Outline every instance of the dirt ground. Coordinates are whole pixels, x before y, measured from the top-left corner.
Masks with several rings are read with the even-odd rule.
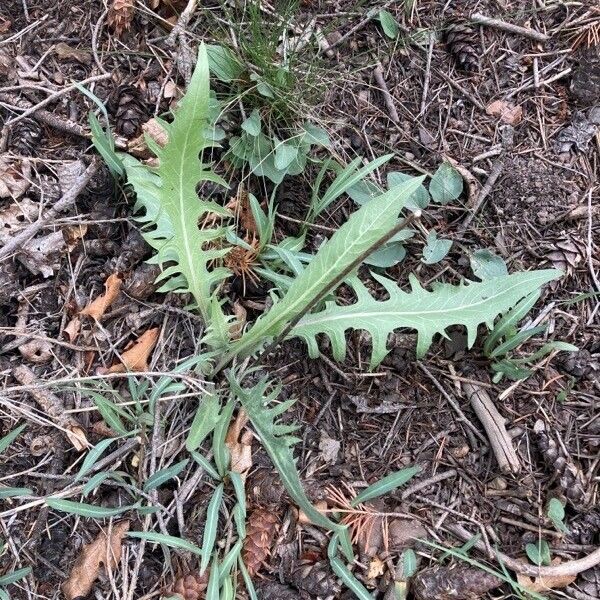
[[[375,598],[393,599],[401,552],[414,547],[421,579],[409,587],[408,598],[517,598],[517,591],[456,556],[449,556],[414,537],[455,549],[478,533],[479,544],[467,556],[502,572],[501,554],[526,561],[525,545],[547,540],[555,566],[587,557],[600,549],[600,68],[600,10],[594,1],[500,0],[366,3],[338,0],[303,0],[291,13],[286,34],[312,33],[298,57],[285,116],[273,110],[273,122],[307,118],[329,131],[333,155],[343,162],[395,153],[378,178],[390,171],[431,174],[444,159],[456,166],[466,183],[458,202],[427,207],[415,236],[406,243],[407,257],[387,272],[404,286],[411,271],[425,284],[472,277],[469,255],[485,248],[502,257],[511,271],[556,267],[565,275],[545,288],[529,317],[547,331],[518,349],[516,356],[530,354],[546,339],[573,343],[580,351],[553,353],[535,362],[529,379],[494,383],[480,340],[469,351],[461,328],[434,343],[424,360],[416,361],[411,331],[395,333],[390,354],[374,372],[368,372],[369,340],[355,331],[349,338],[346,361],[336,364],[324,339],[322,360],[310,360],[303,344],[290,340],[261,367],[298,401],[284,420],[301,424],[295,452],[307,496],[331,508],[393,471],[416,464],[420,475],[373,506],[386,519],[382,537],[360,529],[354,573]],[[81,378],[92,376],[134,405],[132,391],[122,373],[106,374],[134,339],[156,327],[160,333],[147,369],[151,375],[171,373],[179,360],[197,353],[204,326],[180,295],[157,293],[156,268],[145,262],[152,254],[132,216],[131,197],[101,165],[65,209],[47,213],[69,192],[96,155],[89,138],[88,111],[97,107],[71,83],[82,82],[106,105],[113,130],[123,144],[139,135],[146,120],[166,112],[185,89],[186,69],[200,41],[233,45],[252,33],[245,25],[247,3],[200,2],[178,38],[168,37],[186,2],[107,0],[4,0],[0,6],[0,251],[35,222],[35,235],[0,260],[0,438],[24,423],[28,426],[0,456],[0,486],[30,488],[23,497],[0,499],[0,538],[6,545],[0,560],[0,577],[26,566],[34,570],[6,590],[12,598],[59,598],[83,548],[117,520],[78,517],[50,508],[43,499],[54,494],[108,508],[131,504],[126,488],[108,481],[83,500],[76,476],[84,457],[73,442],[73,419],[94,445],[114,434],[81,388]],[[300,519],[259,441],[253,440],[247,507],[263,522],[269,547],[254,577],[258,598],[353,598],[327,563],[327,534]],[[185,439],[198,403],[193,381],[158,401],[148,424],[139,439],[121,439],[106,452],[104,467],[133,483],[186,458]],[[161,546],[125,537],[117,566],[99,572],[88,597],[135,599],[168,596],[175,579],[199,566],[192,553],[172,549],[168,561]],[[153,497],[161,510],[156,514],[126,513],[131,531],[158,531],[201,543],[213,483],[199,476],[193,461]],[[506,424],[518,465],[512,473],[502,469],[466,391],[473,381],[486,390]],[[311,167],[302,175],[286,179],[277,193],[276,237],[290,235],[309,207]],[[600,599],[600,558],[590,567],[560,581],[545,580],[545,598]],[[268,303],[268,281],[229,282],[229,294],[255,319]],[[119,272],[123,291],[98,324],[77,315],[104,291],[105,280]],[[309,239],[314,248],[351,213],[352,202],[345,196],[321,216]],[[419,260],[428,230],[454,242],[449,254],[436,265]],[[386,7],[401,25],[398,37],[391,40],[368,10]],[[564,505],[566,531],[559,531],[547,514],[551,498]],[[256,4],[267,28],[277,29],[279,5]],[[272,188],[257,177],[244,175],[248,186],[264,197]],[[238,132],[242,117],[235,112],[223,126],[228,135]],[[479,25],[473,12],[497,19],[502,23]],[[224,164],[234,190],[242,176]],[[227,96],[227,85],[215,81],[217,96]],[[186,600],[205,597],[203,591],[187,591]],[[233,517],[222,512],[223,530]],[[506,22],[527,30],[506,31]],[[241,583],[236,598],[247,598]],[[315,31],[324,35],[320,50]]]

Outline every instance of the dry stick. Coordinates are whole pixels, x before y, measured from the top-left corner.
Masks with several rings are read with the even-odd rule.
[[[188,0],[187,4],[180,16],[176,24],[173,28],[167,39],[167,45],[174,45],[178,37],[183,33],[196,9],[197,4],[197,0]]]
[[[427,103],[427,97],[429,92],[429,88],[431,77],[431,63],[435,40],[435,36],[430,34],[429,38],[429,42],[427,54],[426,65],[423,87],[422,97],[420,109],[419,116],[424,115],[426,109]]]
[[[517,573],[523,574],[535,578],[541,577],[545,578],[575,576],[600,564],[600,548],[598,548],[588,555],[582,558],[550,566],[536,566],[517,559],[512,558],[498,551],[496,551],[490,555],[484,543],[480,540],[474,544],[477,549],[485,553],[491,559],[496,559],[500,564],[505,566]],[[448,525],[445,527],[459,538],[465,541],[471,541],[474,535],[460,525]]]
[[[493,452],[500,468],[503,473],[518,473],[521,469],[521,463],[513,447],[511,438],[508,434],[505,426],[506,420],[500,415],[487,391],[476,385],[465,382],[463,389],[474,411],[485,429],[488,438]]]
[[[500,155],[497,160],[493,163],[492,170],[489,176],[477,197],[476,201],[470,212],[466,216],[463,222],[458,229],[458,233],[464,233],[482,206],[485,200],[492,190],[496,182],[503,170],[504,164],[504,155]]]
[[[95,157],[84,173],[77,178],[72,188],[67,191],[58,201],[37,220],[28,226],[18,234],[4,246],[0,250],[0,260],[3,260],[16,251],[37,234],[37,232],[45,226],[62,211],[70,207],[92,177],[96,172],[99,166],[99,160]]]
[[[488,17],[479,13],[471,13],[471,20],[476,24],[483,25],[491,27],[526,37],[542,43],[547,41],[551,38],[547,35],[532,29],[516,25],[497,19]]]
[[[481,111],[485,111],[485,107],[474,95],[469,92],[462,86],[439,70],[437,70],[437,74],[448,84],[453,87],[458,91],[466,98],[475,106]]]
[[[467,427],[467,436],[471,437],[470,431],[477,436],[483,444],[487,444],[487,440],[466,416],[456,401],[452,398],[433,374],[421,362],[417,361],[417,365],[427,376],[448,402],[457,414],[460,421],[464,423]],[[474,439],[470,440],[473,446],[475,446]]]
[[[300,320],[320,301],[332,290],[342,283],[350,273],[364,261],[367,257],[414,221],[420,218],[421,211],[417,210],[397,224],[392,230],[372,244],[368,249],[355,259],[336,277],[331,281],[329,285],[308,302],[295,318],[291,320],[281,333],[276,337],[254,361],[250,361],[250,365],[267,356],[278,347]],[[212,374],[213,377],[229,364],[236,356],[233,352],[223,358],[217,365]]]
[[[21,365],[13,370],[13,377],[23,385],[29,386],[28,391],[38,404],[51,419],[64,430],[69,440],[78,451],[85,449],[89,444],[85,435],[85,431],[83,427],[76,419],[71,416],[66,414],[64,404],[59,397],[48,390],[42,390],[36,387],[38,379],[32,370],[25,365]]]
[[[331,50],[344,42],[355,33],[361,29],[366,25],[374,18],[378,15],[380,11],[388,7],[397,0],[389,0],[379,8],[370,10],[365,17],[345,34],[340,37],[340,38],[329,45],[329,49]],[[402,25],[398,24],[400,30],[404,33],[409,33],[408,29]]]
[[[48,104],[60,97],[67,94],[76,89],[80,85],[92,83],[98,81],[107,79],[111,77],[110,73],[93,76],[71,85],[51,94],[42,101],[31,107],[16,117],[6,122],[5,127],[12,125],[29,116]]]
[[[33,116],[39,121],[48,125],[60,131],[85,138],[89,137],[89,133],[80,125],[72,121],[67,121],[60,118],[50,112],[43,109],[39,109],[34,112]],[[0,101],[4,102],[19,109],[26,110],[33,107],[31,103],[21,98],[14,94],[4,92],[0,94]]]
[[[385,103],[390,115],[391,120],[396,124],[400,122],[400,119],[393,100],[383,76],[383,68],[380,62],[378,63],[374,70],[374,76],[379,88],[383,95]]]

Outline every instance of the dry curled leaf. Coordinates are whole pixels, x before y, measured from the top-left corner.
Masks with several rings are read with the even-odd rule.
[[[247,233],[253,236],[258,235],[258,229],[251,208],[248,190],[240,184],[236,196],[231,198],[226,207],[234,213],[239,223],[239,227]]]
[[[498,118],[503,122],[510,125],[515,125],[521,122],[523,117],[523,108],[519,105],[514,105],[511,103],[501,100],[497,100],[489,104],[486,108],[487,114]]]
[[[62,233],[68,252],[70,252],[75,249],[79,242],[79,240],[83,239],[87,232],[87,227],[86,223],[81,225],[70,225],[66,226],[62,229]]]
[[[80,315],[84,315],[89,316],[96,321],[100,321],[109,307],[115,300],[119,294],[122,281],[118,274],[111,274],[107,279],[105,283],[105,293],[94,300],[80,312]]]
[[[158,339],[160,328],[153,328],[143,333],[136,341],[131,343],[123,353],[120,358],[122,362],[111,366],[108,370],[109,373],[121,373],[129,371],[136,372],[148,371],[148,360],[153,349]]]
[[[231,425],[226,435],[225,444],[230,451],[231,461],[231,470],[239,474],[244,482],[253,463],[251,446],[252,440],[252,433],[247,430],[242,433],[242,431],[245,427],[248,420],[248,416],[242,408],[238,413],[235,420]]]
[[[128,149],[130,153],[139,158],[149,158],[153,156],[147,144],[146,139],[149,138],[161,147],[165,146],[168,141],[168,133],[164,128],[154,117],[145,122],[142,126],[143,133],[139,136],[133,139],[128,142]]]
[[[113,525],[111,531],[101,531],[94,541],[84,546],[74,565],[69,577],[62,587],[63,592],[68,600],[84,597],[88,595],[100,573],[101,565],[109,570],[115,568],[120,562],[123,538],[129,529],[129,521],[121,521]]]

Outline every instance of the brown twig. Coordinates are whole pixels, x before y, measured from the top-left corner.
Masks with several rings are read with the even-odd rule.
[[[521,469],[521,463],[512,445],[512,441],[506,430],[505,419],[500,415],[487,391],[477,385],[465,383],[463,389],[474,411],[485,429],[488,439],[501,471],[505,473],[518,473]]]
[[[478,25],[483,25],[526,37],[542,43],[548,41],[549,36],[547,35],[532,29],[516,25],[497,19],[488,17],[479,13],[471,13],[471,20]]]
[[[25,228],[3,247],[0,250],[0,260],[4,259],[20,248],[33,237],[45,226],[62,211],[70,207],[95,173],[99,167],[99,160],[95,157],[84,173],[78,177],[71,188],[48,210],[38,219]]]
[[[385,103],[391,119],[394,123],[399,123],[400,119],[393,100],[386,83],[383,74],[383,67],[379,62],[374,70],[374,76],[378,86],[383,95]]]
[[[70,134],[85,138],[89,138],[89,132],[84,128],[78,124],[72,121],[67,121],[62,119],[50,112],[43,109],[38,109],[32,114],[37,120],[58,130]],[[0,101],[22,110],[27,110],[34,106],[26,100],[8,92],[0,92]]]
[[[502,172],[504,167],[504,156],[500,155],[494,162],[489,176],[481,190],[477,196],[475,203],[458,229],[458,233],[464,233],[482,206]]]
[[[490,554],[487,550],[485,544],[480,540],[474,544],[477,549],[515,572],[536,578],[541,577],[547,578],[554,577],[558,577],[575,576],[600,564],[600,548],[598,548],[588,555],[580,559],[573,560],[550,566],[536,566],[517,559],[512,558],[504,553],[497,551]],[[465,541],[471,541],[474,535],[460,525],[448,525],[445,527],[459,538]]]
[[[338,39],[329,45],[329,51],[343,43],[355,33],[360,30],[370,22],[374,18],[378,15],[380,11],[388,7],[397,0],[389,0],[378,8],[369,10],[366,16],[358,23]],[[409,33],[408,29],[402,25],[398,24],[400,30],[404,33]]]
[[[12,125],[33,114],[41,108],[62,96],[67,94],[76,89],[79,85],[83,85],[107,79],[111,77],[110,73],[93,76],[59,90],[51,94],[43,100],[35,105],[27,109],[19,115],[6,122],[4,126],[7,127]]]
[[[64,404],[60,398],[48,390],[41,389],[37,387],[38,379],[33,371],[23,364],[13,370],[13,375],[16,380],[23,385],[28,386],[27,390],[43,410],[65,433],[75,448],[80,451],[89,446],[83,426],[75,419],[66,413]]]
[[[196,9],[197,3],[198,0],[188,0],[187,4],[169,35],[167,39],[167,44],[173,46],[180,35],[184,33],[187,26]]]

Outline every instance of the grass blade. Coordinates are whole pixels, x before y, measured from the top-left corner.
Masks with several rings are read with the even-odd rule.
[[[156,489],[171,479],[177,476],[187,465],[190,459],[185,459],[172,466],[158,471],[148,478],[144,485],[143,490],[146,492]]]
[[[32,567],[26,567],[12,572],[0,577],[0,586],[6,586],[16,582],[24,578],[32,571]]]
[[[202,556],[200,568],[200,575],[204,573],[210,561],[210,557],[215,543],[218,525],[219,517],[224,488],[223,484],[220,484],[215,490],[208,507],[206,516],[202,547]]]
[[[180,549],[187,551],[200,556],[202,555],[202,550],[194,544],[184,539],[173,536],[152,532],[128,532],[128,537],[146,540],[146,541],[163,545],[173,548]]]
[[[139,504],[125,506],[112,508],[95,506],[93,505],[66,500],[58,498],[50,497],[46,499],[46,504],[52,509],[71,514],[98,519],[106,518],[120,515],[130,510],[138,509]]]
[[[101,441],[90,450],[83,462],[79,471],[76,476],[74,481],[77,482],[83,477],[92,469],[94,465],[110,445],[119,438],[108,438]]]
[[[9,447],[26,427],[26,424],[22,424],[6,435],[0,439],[0,454]]]
[[[352,501],[352,506],[356,506],[361,503],[378,497],[406,483],[421,470],[419,466],[413,466],[394,472],[368,487],[355,497]]]

